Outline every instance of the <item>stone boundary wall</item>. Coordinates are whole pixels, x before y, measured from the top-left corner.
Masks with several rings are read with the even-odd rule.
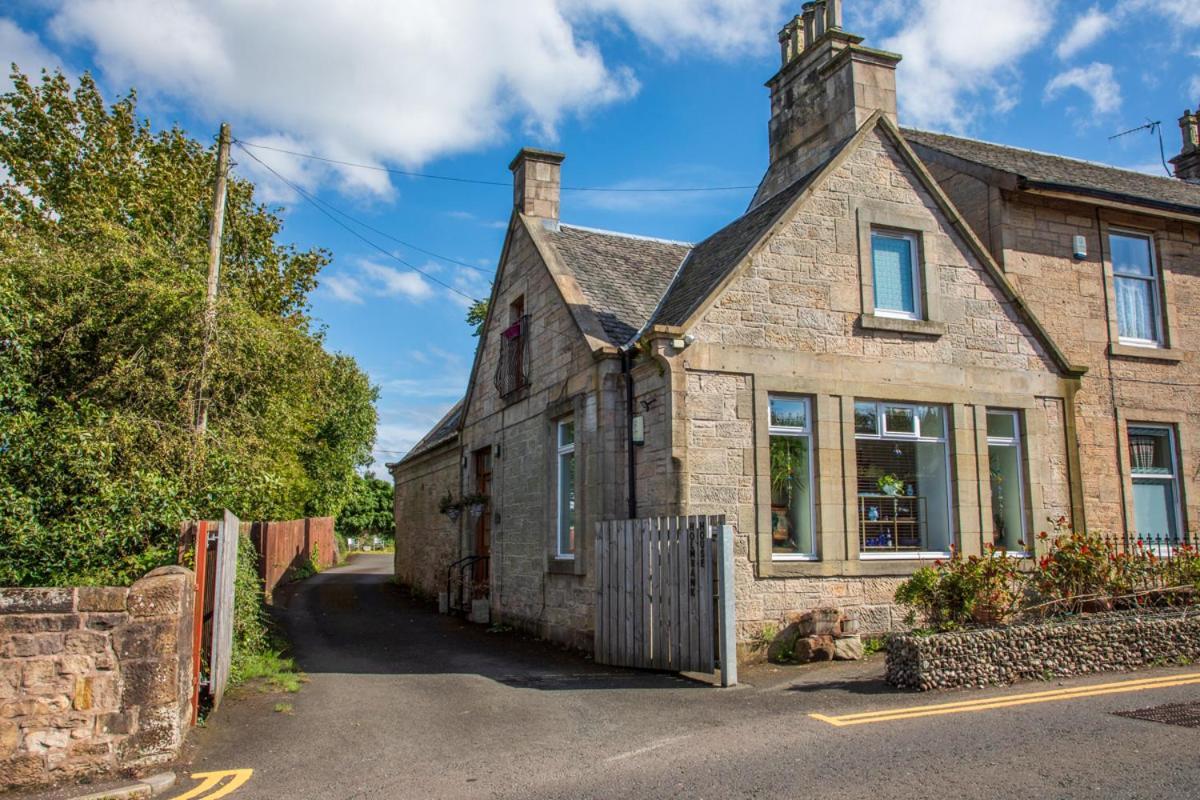
[[[1111,613],[1076,620],[928,635],[896,634],[889,637],[886,678],[890,685],[922,691],[1010,684],[1019,680],[1033,680],[1129,670],[1147,666],[1188,663],[1200,660],[1200,611],[1193,609],[1188,612],[1160,613]]]
[[[94,587],[66,588],[0,588],[0,789],[44,784],[111,772],[134,772],[175,758],[191,722],[194,574],[183,567],[164,567],[151,572],[128,588]]]

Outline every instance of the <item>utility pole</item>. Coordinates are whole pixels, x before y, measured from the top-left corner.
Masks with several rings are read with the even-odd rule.
[[[231,136],[229,123],[222,123],[220,127],[217,164],[209,238],[209,255],[206,300],[203,324],[203,346],[195,422],[195,433],[199,439],[206,433],[208,410],[208,369],[216,333],[217,307],[222,235],[225,211]]]

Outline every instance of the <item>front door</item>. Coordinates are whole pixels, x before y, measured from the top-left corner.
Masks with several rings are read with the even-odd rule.
[[[491,498],[492,456],[490,446],[474,452],[475,494]],[[488,557],[490,553],[491,519],[492,518],[490,498],[475,523],[474,555]],[[474,564],[473,583],[477,590],[487,584],[490,572],[488,561],[481,561]]]

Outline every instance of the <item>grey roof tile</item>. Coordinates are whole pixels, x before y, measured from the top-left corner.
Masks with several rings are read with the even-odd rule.
[[[556,231],[548,232],[547,239],[557,252],[561,261],[573,274],[609,339],[610,344],[623,347],[638,333],[650,317],[689,250],[689,245],[584,228],[562,224]]]
[[[459,400],[433,427],[397,464],[402,464],[428,452],[451,440],[456,436],[462,416],[464,400]]]
[[[922,155],[922,149],[926,148],[1017,176],[1027,183],[1046,188],[1056,188],[1094,196],[1113,196],[1156,207],[1193,213],[1200,212],[1200,187],[1181,180],[1144,174],[1105,165],[970,139],[907,128],[901,130],[906,140]]]

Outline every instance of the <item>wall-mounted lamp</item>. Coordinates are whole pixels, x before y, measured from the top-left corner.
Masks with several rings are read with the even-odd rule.
[[[685,349],[695,342],[695,336],[691,334],[687,334],[681,338],[672,339],[672,347],[679,352]]]
[[[1073,251],[1074,257],[1078,260],[1086,259],[1088,254],[1087,241],[1086,237],[1082,235],[1075,235],[1073,242]]]

